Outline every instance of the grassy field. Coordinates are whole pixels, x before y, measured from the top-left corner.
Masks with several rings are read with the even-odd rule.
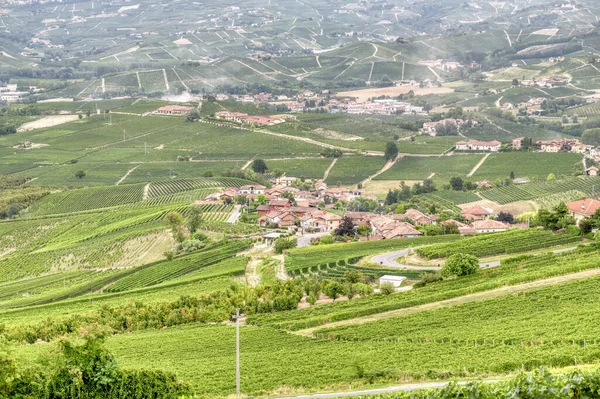
[[[327,184],[334,185],[339,182],[343,185],[355,185],[380,170],[385,165],[385,160],[383,157],[345,156],[338,159],[338,160],[325,181]]]
[[[516,178],[522,177],[533,180],[544,180],[552,172],[557,179],[571,177],[576,170],[576,166],[580,165],[582,159],[581,155],[572,153],[533,153],[514,152],[508,153],[494,154],[490,155],[480,168],[474,173],[473,178],[480,179],[487,179],[491,180],[508,178],[513,171]]]
[[[482,159],[483,155],[456,155],[454,156],[428,157],[405,157],[400,159],[392,168],[378,176],[376,180],[423,180],[431,177],[435,181],[447,183],[452,176],[459,176],[465,178],[468,173],[473,169],[478,162]]]
[[[313,179],[319,179],[323,178],[325,170],[329,167],[332,162],[332,158],[308,158],[306,159],[272,160],[267,160],[266,162],[269,170],[281,170],[285,172],[287,176],[298,177],[303,177]]]

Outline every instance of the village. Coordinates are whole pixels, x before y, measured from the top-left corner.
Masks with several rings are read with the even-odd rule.
[[[266,232],[264,236],[269,239],[277,238],[284,235],[308,236],[317,244],[320,237],[338,235],[341,225],[346,230],[351,223],[354,238],[360,241],[372,241],[402,238],[413,238],[427,235],[452,234],[469,235],[502,232],[512,229],[530,229],[529,223],[517,221],[512,215],[479,205],[468,206],[452,215],[430,214],[411,207],[400,213],[390,213],[352,210],[352,201],[360,198],[377,201],[383,210],[383,203],[375,197],[362,195],[361,190],[341,187],[329,187],[322,180],[313,181],[310,189],[299,188],[294,187],[299,181],[296,177],[284,177],[273,179],[271,188],[261,185],[247,185],[237,188],[232,187],[220,192],[213,193],[202,200],[194,202],[196,205],[225,204],[237,204],[248,215],[255,214],[254,218],[245,219],[246,223],[254,221]],[[566,204],[571,215],[576,221],[593,216],[600,207],[600,201],[586,198]],[[478,184],[485,185],[485,181]]]

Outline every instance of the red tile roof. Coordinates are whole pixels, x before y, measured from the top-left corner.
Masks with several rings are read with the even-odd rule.
[[[594,214],[596,210],[600,208],[600,201],[592,199],[585,199],[577,201],[571,202],[567,204],[568,209],[572,212],[586,216],[590,216]]]

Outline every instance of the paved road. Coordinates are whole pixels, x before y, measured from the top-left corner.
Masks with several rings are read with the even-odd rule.
[[[397,258],[403,257],[413,252],[413,249],[406,249],[404,250],[397,251],[379,255],[373,257],[372,261],[381,265],[396,268],[411,270],[440,270],[441,266],[418,266],[406,265],[395,262]],[[480,268],[488,268],[500,266],[501,261],[484,262],[479,264]],[[558,254],[574,250],[578,247],[571,247],[555,250],[552,253]]]
[[[405,385],[395,386],[384,388],[346,392],[322,393],[321,394],[307,395],[288,397],[281,397],[277,399],[322,399],[344,397],[366,395],[382,394],[386,393],[401,392],[407,392],[422,389],[437,389],[444,388],[449,382],[432,382],[430,383],[406,384]],[[468,381],[457,381],[457,385],[466,385]],[[498,380],[486,380],[485,383],[493,383],[498,382]]]
[[[306,234],[300,237],[298,237],[297,242],[297,247],[300,248],[309,246],[310,244],[311,239],[316,238],[323,237],[331,234],[323,231],[322,233],[318,233]]]
[[[229,218],[228,217],[227,223],[236,223],[239,218],[241,214],[241,205],[236,205],[232,213]]]

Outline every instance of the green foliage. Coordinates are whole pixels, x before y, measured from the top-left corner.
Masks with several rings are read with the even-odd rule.
[[[295,238],[280,238],[275,241],[275,252],[278,254],[284,253],[283,252],[288,249],[295,248],[297,245],[297,239]]]
[[[394,160],[397,156],[399,151],[397,146],[396,143],[392,142],[388,142],[386,145],[385,150],[385,159],[389,161]]]
[[[173,374],[160,371],[128,371],[119,369],[114,358],[103,346],[105,335],[91,331],[86,334],[82,343],[78,343],[68,340],[62,340],[59,345],[59,351],[50,367],[37,364],[25,370],[18,370],[10,359],[4,358],[0,353],[0,370],[3,371],[0,378],[0,392],[5,398],[40,397],[86,399],[139,397],[170,398],[191,393],[189,386],[178,381]]]
[[[473,274],[478,270],[479,266],[479,261],[477,257],[469,254],[456,253],[448,257],[443,268],[442,267],[441,273],[442,277],[446,278],[453,277],[460,277],[468,275]]]
[[[548,231],[543,231],[535,229],[518,229],[495,233],[488,233],[466,238],[455,243],[444,243],[434,244],[416,249],[419,255],[429,259],[445,258],[455,254],[468,254],[480,257],[495,255],[516,253],[555,246],[565,244],[577,242],[579,239],[570,235],[564,234],[554,234]]]
[[[257,173],[261,173],[262,174],[266,172],[268,168],[264,160],[262,159],[255,159],[252,164],[252,170]]]
[[[585,130],[581,138],[582,142],[586,144],[596,146],[600,146],[600,128],[592,128],[594,129],[589,129]]]

